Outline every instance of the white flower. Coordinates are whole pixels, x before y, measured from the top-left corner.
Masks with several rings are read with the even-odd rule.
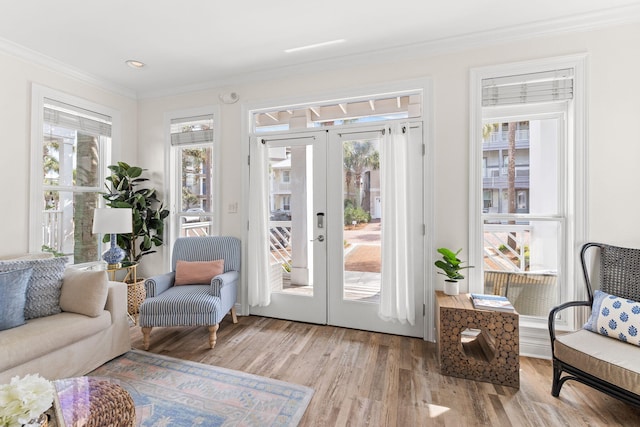
[[[0,385],[0,426],[5,427],[18,427],[24,425],[29,425],[29,422],[36,419],[52,405],[54,394],[54,388],[51,382],[37,375],[26,375],[24,378],[14,377],[9,384]]]

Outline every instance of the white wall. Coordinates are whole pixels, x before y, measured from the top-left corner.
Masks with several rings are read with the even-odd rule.
[[[636,162],[640,157],[639,135],[634,126],[640,117],[640,78],[640,57],[636,54],[640,40],[640,24],[630,24],[614,28],[559,35],[436,55],[416,54],[413,59],[394,62],[385,60],[386,55],[378,55],[380,62],[374,66],[345,67],[339,70],[296,75],[273,81],[248,83],[232,87],[200,91],[177,96],[141,100],[136,102],[7,56],[0,55],[0,124],[3,152],[0,168],[4,199],[10,202],[12,208],[3,210],[0,232],[3,243],[0,254],[27,250],[30,82],[33,81],[122,110],[124,145],[118,159],[129,160],[149,169],[157,189],[163,189],[164,142],[163,116],[169,111],[219,104],[218,95],[232,90],[240,94],[240,103],[221,106],[222,206],[221,231],[238,237],[243,235],[243,163],[243,106],[273,100],[324,98],[326,93],[335,94],[342,90],[381,85],[386,82],[432,77],[434,89],[434,175],[436,180],[433,201],[435,207],[433,220],[434,246],[468,247],[468,205],[469,71],[472,67],[588,52],[588,154],[589,239],[640,247],[640,228],[637,224],[640,200],[636,195]],[[163,271],[161,254],[142,264],[142,275]],[[239,214],[226,213],[226,206],[239,201]],[[438,184],[444,181],[448,184],[439,188]]]
[[[293,76],[280,80],[247,84],[164,98],[141,100],[139,111],[139,157],[143,165],[161,173],[163,144],[161,129],[163,112],[218,103],[218,94],[233,90],[240,95],[240,103],[221,106],[223,181],[222,207],[239,200],[242,190],[242,136],[241,106],[274,100],[299,99],[306,96],[310,99],[324,98],[324,93],[335,94],[342,90],[352,91],[357,87],[378,86],[385,82],[419,78],[430,76],[434,85],[434,174],[436,181],[434,199],[434,242],[436,247],[443,245],[466,248],[468,244],[468,172],[469,70],[473,67],[588,52],[588,67],[589,215],[588,238],[618,244],[640,246],[640,227],[637,223],[640,201],[636,194],[634,167],[640,153],[640,140],[634,126],[640,116],[640,104],[636,100],[640,93],[640,57],[635,54],[640,38],[640,23],[615,28],[560,35],[431,56],[417,53],[413,59],[397,62],[384,62],[385,56],[380,54],[380,63],[374,66],[344,68],[340,70]],[[242,215],[222,213],[222,233],[243,236]],[[447,186],[437,187],[440,181],[447,181]]]
[[[117,110],[122,112],[122,144],[114,148],[114,158],[134,162],[136,153],[135,148],[137,140],[137,100],[112,93],[51,70],[46,67],[26,62],[16,57],[0,53],[0,144],[2,151],[0,158],[0,189],[4,206],[2,210],[0,225],[0,256],[28,252],[29,225],[30,146],[31,84],[35,83],[61,91]]]

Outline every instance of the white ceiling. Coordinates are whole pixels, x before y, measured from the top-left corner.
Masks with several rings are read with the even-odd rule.
[[[252,0],[124,0],[98,1],[76,0],[0,0],[0,49],[65,70],[106,85],[130,96],[145,97],[197,88],[232,84],[266,75],[270,76],[338,62],[372,59],[380,51],[390,54],[426,51],[492,39],[532,37],[562,28],[575,30],[598,24],[611,24],[640,16],[640,0],[397,0],[390,2],[363,0],[324,0],[313,2],[295,0],[274,0],[267,2]],[[285,49],[335,40],[344,39],[343,43],[295,53],[284,53]],[[148,64],[142,71],[125,66],[126,59],[137,59]]]

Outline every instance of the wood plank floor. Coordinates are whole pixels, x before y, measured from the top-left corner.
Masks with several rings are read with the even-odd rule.
[[[312,387],[315,393],[300,426],[635,426],[640,425],[640,410],[572,381],[565,383],[559,399],[550,395],[551,361],[521,357],[521,388],[517,389],[439,375],[435,345],[418,339],[326,326],[322,326],[253,316],[239,317],[239,323],[234,325],[227,316],[221,324],[215,349],[208,349],[207,328],[154,328],[151,337],[151,352],[247,372]],[[141,328],[131,327],[132,347],[142,349]]]

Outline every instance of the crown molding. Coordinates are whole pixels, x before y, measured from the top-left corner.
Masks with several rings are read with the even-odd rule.
[[[192,85],[169,88],[157,91],[146,91],[138,94],[139,98],[153,98],[183,94],[200,90],[209,90],[222,87],[283,78],[310,72],[316,73],[340,68],[369,65],[378,62],[382,54],[386,62],[414,58],[418,56],[425,57],[514,42],[571,33],[590,31],[621,25],[640,22],[640,4],[583,14],[547,21],[536,22],[524,25],[518,25],[423,42],[384,49],[379,49],[327,59],[307,62],[289,66],[265,68],[249,72],[225,76],[215,80]]]
[[[107,80],[96,77],[60,61],[8,40],[0,38],[0,52],[13,56],[30,63],[36,64],[68,77],[72,78],[122,96],[133,99],[137,99],[137,95],[135,91],[117,85]]]
[[[632,5],[545,21],[490,30],[382,49],[378,49],[321,60],[310,61],[294,65],[266,67],[252,70],[248,72],[231,74],[212,80],[195,84],[170,87],[157,90],[136,91],[117,85],[110,81],[96,77],[76,68],[0,37],[0,51],[103,89],[133,99],[145,99],[179,95],[202,90],[210,90],[227,86],[279,79],[302,73],[314,73],[348,67],[369,65],[380,61],[380,56],[384,55],[385,62],[457,52],[471,49],[563,34],[596,30],[640,21],[640,4]]]

